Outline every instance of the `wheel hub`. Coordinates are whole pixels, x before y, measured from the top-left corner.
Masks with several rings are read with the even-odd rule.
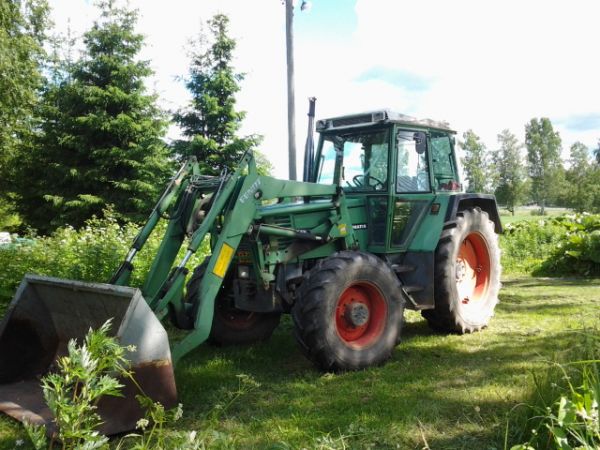
[[[334,317],[337,334],[343,342],[354,348],[362,348],[375,344],[380,337],[385,327],[387,314],[387,305],[384,297],[379,289],[369,281],[357,281],[344,288],[339,297],[334,312]]]
[[[351,304],[346,306],[345,310],[344,317],[351,326],[358,327],[365,325],[369,320],[369,316],[370,316],[368,307],[362,303],[356,302],[352,302]]]
[[[228,328],[238,330],[243,330],[252,328],[260,319],[260,315],[256,313],[240,310],[233,307],[229,306],[224,302],[218,302],[214,312],[219,318],[221,322],[225,324]]]
[[[462,304],[469,304],[476,303],[486,298],[486,294],[490,280],[491,266],[489,253],[485,239],[478,232],[471,232],[464,239],[459,249],[455,264],[455,274],[458,296]]]

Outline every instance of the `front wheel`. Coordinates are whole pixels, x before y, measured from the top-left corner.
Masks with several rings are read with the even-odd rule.
[[[399,280],[389,266],[374,255],[360,252],[342,251],[320,261],[309,273],[301,285],[299,298],[292,309],[296,339],[307,357],[324,371],[356,370],[379,364],[389,358],[396,344],[402,321],[404,300]]]
[[[489,219],[488,214],[478,208],[473,208],[458,213],[456,221],[446,223],[436,250],[434,286],[435,309],[421,312],[432,328],[444,331],[464,333],[476,331],[486,326],[493,315],[498,299],[501,271],[499,246],[493,223]]]
[[[208,342],[217,345],[243,345],[267,340],[279,324],[281,313],[262,313],[246,311],[235,308],[229,294],[232,288],[227,284],[231,281],[226,278],[215,301],[214,314]],[[186,302],[196,305],[199,297],[200,284],[208,266],[208,257],[203,263],[196,267],[187,285]]]

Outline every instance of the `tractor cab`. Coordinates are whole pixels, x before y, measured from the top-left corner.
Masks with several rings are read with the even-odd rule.
[[[396,253],[406,251],[412,243],[425,249],[417,240],[427,238],[416,233],[431,212],[438,213],[440,204],[436,199],[461,190],[454,148],[454,133],[446,123],[427,120],[418,120],[408,116],[386,111],[372,112],[317,121],[316,129],[320,134],[312,181],[325,184],[338,184],[348,197],[355,230],[368,249],[375,253]]]
[[[408,116],[386,111],[379,111],[371,113],[348,116],[318,121],[316,129],[321,134],[316,157],[316,169],[313,175],[313,181],[326,184],[337,183],[349,194],[356,193],[372,193],[392,191],[399,194],[416,194],[461,191],[457,169],[454,148],[454,131],[448,128],[446,123],[427,120],[418,120]]]

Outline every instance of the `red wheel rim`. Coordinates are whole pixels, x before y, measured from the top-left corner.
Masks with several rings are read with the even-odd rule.
[[[245,311],[227,307],[221,304],[215,308],[215,313],[219,318],[219,320],[229,328],[236,330],[245,330],[253,327],[259,319],[259,315],[257,313]]]
[[[490,278],[490,258],[488,248],[483,236],[478,233],[474,232],[468,235],[463,241],[459,250],[456,261],[456,272],[455,274],[458,293],[461,303],[466,305],[478,302],[485,298],[489,284]]]
[[[338,299],[335,311],[335,321],[337,334],[345,343],[354,348],[362,348],[370,346],[377,341],[383,332],[387,316],[387,304],[380,290],[374,285],[366,281],[360,281],[347,286]]]

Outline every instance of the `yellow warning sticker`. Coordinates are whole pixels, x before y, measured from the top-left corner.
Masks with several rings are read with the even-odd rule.
[[[224,278],[228,268],[230,262],[234,253],[234,249],[229,244],[224,243],[221,249],[215,265],[213,269],[213,273],[219,277]]]
[[[344,225],[343,223],[338,225],[338,228],[340,232],[341,236],[346,236],[347,232],[347,228],[345,223]]]

